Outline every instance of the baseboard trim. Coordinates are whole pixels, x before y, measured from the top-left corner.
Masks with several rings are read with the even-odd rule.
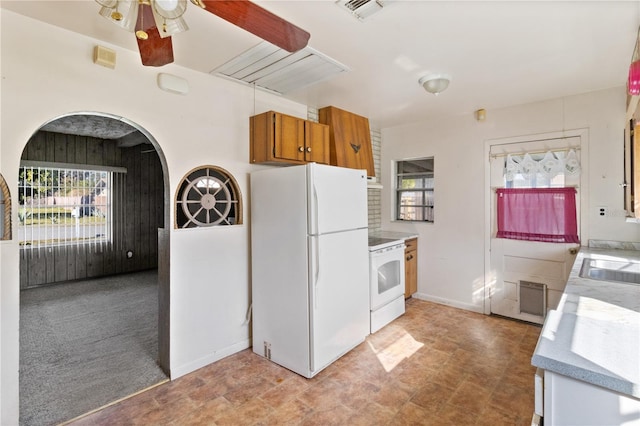
[[[214,352],[211,354],[193,361],[184,365],[175,368],[171,368],[171,381],[192,372],[240,351],[251,347],[251,339],[246,339],[244,340],[222,349]]]
[[[456,308],[474,312],[484,314],[484,310],[482,305],[476,305],[464,303],[458,301],[452,300],[430,295],[423,293],[416,293],[411,296],[414,298],[431,302]]]

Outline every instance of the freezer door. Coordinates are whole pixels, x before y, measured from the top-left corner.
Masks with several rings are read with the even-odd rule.
[[[309,234],[316,235],[340,231],[364,228],[368,226],[367,205],[367,186],[366,171],[323,165],[313,163],[308,165],[309,221]]]
[[[369,333],[369,307],[367,229],[309,237],[310,271],[311,352],[311,371],[314,375],[363,341]]]

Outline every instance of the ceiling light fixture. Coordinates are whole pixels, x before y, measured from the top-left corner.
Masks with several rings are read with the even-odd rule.
[[[187,4],[187,0],[95,0],[102,7],[99,13],[101,15],[127,31],[134,32],[139,39],[144,40],[148,37],[146,30],[154,25],[159,29],[160,36],[164,38],[187,30],[188,27],[182,16],[186,10]],[[141,7],[146,5],[151,7],[153,18],[153,22],[144,23],[145,18]],[[202,6],[201,2],[197,0],[191,0],[195,5]]]
[[[451,80],[450,76],[446,74],[430,74],[426,75],[419,79],[419,84],[428,92],[437,95],[447,89]]]

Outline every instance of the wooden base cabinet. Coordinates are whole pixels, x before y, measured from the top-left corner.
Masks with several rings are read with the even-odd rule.
[[[417,238],[405,240],[405,299],[410,297],[417,292]]]
[[[250,118],[250,163],[279,163],[302,164],[310,162],[325,164],[330,164],[329,137],[329,126],[280,113],[273,111],[269,111]]]

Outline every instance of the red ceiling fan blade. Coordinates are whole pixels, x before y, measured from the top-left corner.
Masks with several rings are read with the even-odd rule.
[[[161,38],[156,27],[147,30],[148,38],[147,40],[143,40],[137,39],[139,49],[142,62],[143,65],[159,67],[173,62],[174,61],[171,37]]]
[[[298,51],[306,46],[310,37],[309,33],[283,19],[252,2],[248,0],[202,0],[206,10],[251,33],[281,48],[290,52]]]
[[[174,62],[172,43],[171,37],[162,38],[156,26],[151,6],[144,4],[140,4],[140,8],[136,25],[136,37],[143,65],[159,67]],[[138,33],[141,31],[147,35],[147,39],[141,39]]]

